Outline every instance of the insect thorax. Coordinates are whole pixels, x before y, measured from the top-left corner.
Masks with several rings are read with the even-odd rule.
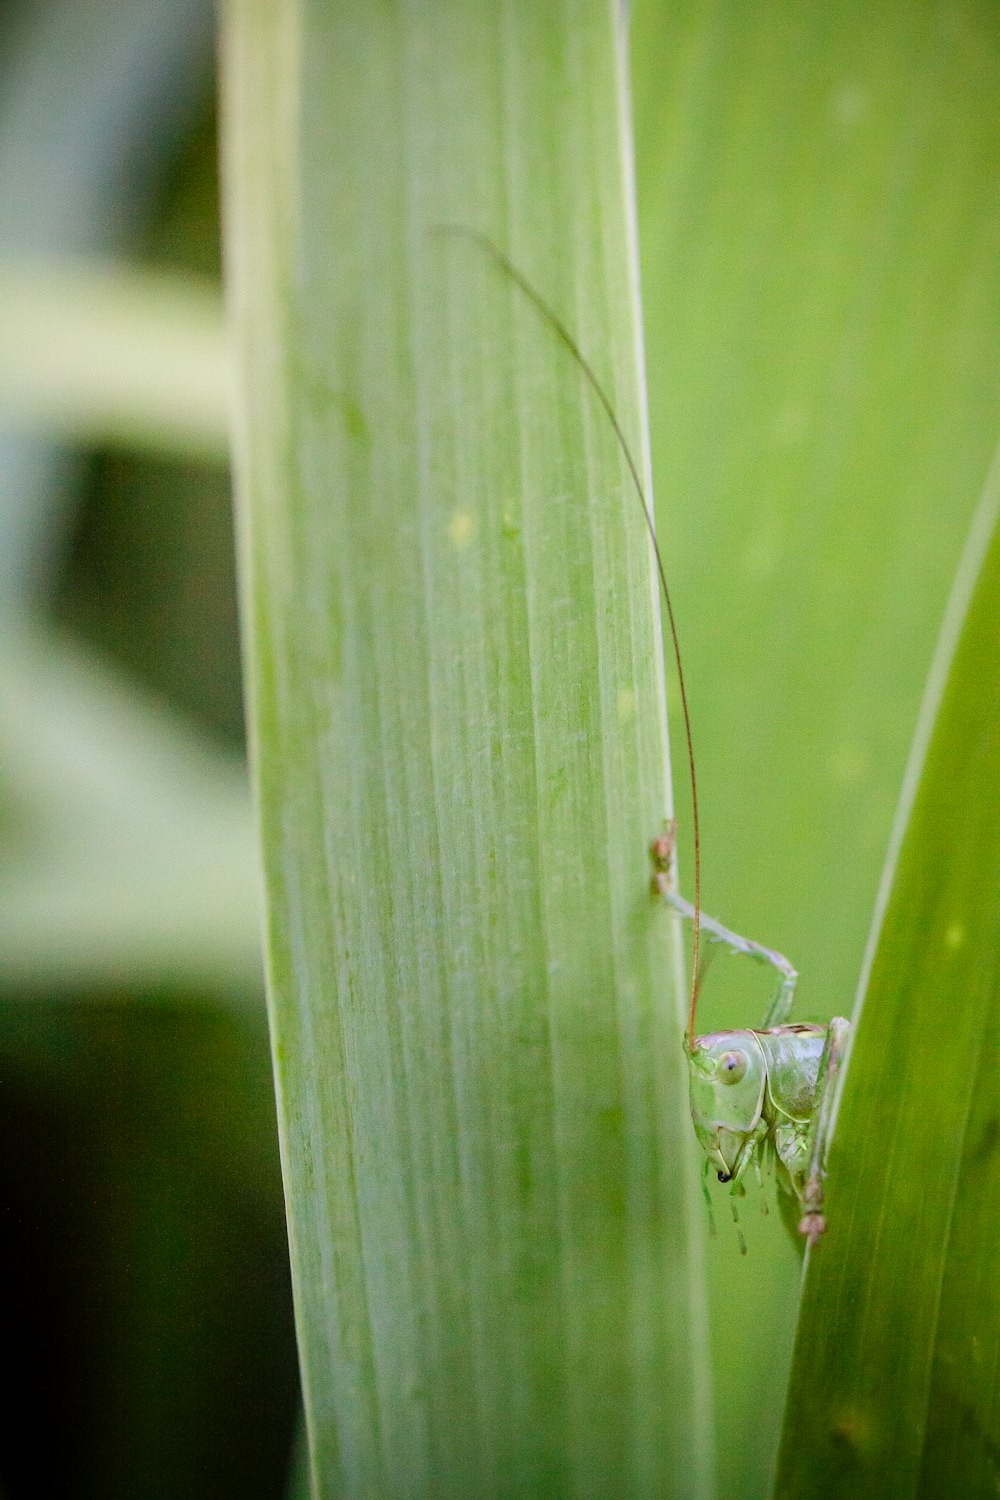
[[[793,1025],[755,1033],[766,1060],[768,1101],[777,1116],[785,1116],[794,1121],[807,1122],[811,1117],[815,1104],[819,1069],[826,1038],[826,1027]]]

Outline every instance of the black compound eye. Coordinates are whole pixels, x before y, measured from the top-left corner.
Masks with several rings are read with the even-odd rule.
[[[718,1180],[721,1183],[728,1183],[731,1179],[731,1174],[728,1172],[720,1170],[717,1174]]]
[[[740,1082],[746,1074],[747,1060],[745,1053],[738,1050],[734,1050],[725,1052],[720,1059],[718,1067],[718,1075],[721,1082],[728,1084],[734,1084]]]

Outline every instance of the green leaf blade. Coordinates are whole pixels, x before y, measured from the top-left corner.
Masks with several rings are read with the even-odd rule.
[[[1000,601],[1000,532],[982,557],[996,522],[1000,466],[995,463],[956,586],[911,765],[916,792],[908,817],[850,1060],[829,1167],[829,1230],[807,1268],[775,1495],[929,1497],[943,1493],[988,1494],[997,1481],[995,1361],[1000,1353],[1000,1302],[994,1290],[1000,1172],[995,1139],[1000,1100],[997,1074],[1000,926],[1000,735],[1000,645],[995,627]],[[968,612],[942,697],[939,685],[954,647],[952,622]]]
[[[554,12],[516,3],[489,20],[461,5],[383,15],[370,7],[231,4],[227,24],[230,252],[248,405],[241,446],[245,624],[268,903],[269,995],[311,1463],[318,1494],[702,1495],[710,1488],[710,1427],[701,1279],[702,1209],[694,1175],[680,1039],[682,981],[671,922],[649,899],[647,848],[667,805],[655,580],[641,514],[606,416],[538,312],[475,245],[437,232],[448,224],[488,232],[551,302],[593,362],[640,459],[645,456],[617,6],[585,2]]]

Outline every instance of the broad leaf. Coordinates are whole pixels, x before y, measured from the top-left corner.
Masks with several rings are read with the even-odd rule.
[[[648,536],[608,419],[550,326],[480,245],[441,226],[486,232],[558,311],[595,368],[641,461],[644,451],[629,151],[617,4],[395,7],[232,1],[224,29],[230,264],[247,399],[237,448],[250,709],[266,870],[270,1007],[307,1422],[316,1493],[328,1495],[702,1495],[710,1478],[710,1427],[701,1282],[704,1221],[689,1139],[672,923],[649,900],[647,848],[667,805],[656,594]]]
[[[997,1245],[1000,1238],[1000,635],[1000,531],[985,559],[944,694],[940,684],[998,512],[1000,463],[995,464],[958,579],[916,742],[900,823],[906,838],[890,858],[891,890],[866,991],[862,998],[830,1163],[828,1235],[807,1269],[775,1496],[878,1496],[882,1500],[993,1494],[1000,1483],[1000,1400],[995,1377],[1000,1351]]]

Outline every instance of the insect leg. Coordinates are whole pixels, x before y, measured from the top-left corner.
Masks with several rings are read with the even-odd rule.
[[[784,964],[788,964],[788,971],[782,970],[785,976],[780,983],[765,1016],[762,1030],[786,1024],[791,1013],[798,976],[787,960],[783,960]],[[774,954],[774,958],[784,958],[779,954]],[[781,964],[775,966],[781,968]]]
[[[731,953],[744,955],[775,968],[782,977],[763,1024],[764,1029],[783,1024],[791,1011],[798,974],[788,959],[782,954],[732,931],[702,911],[700,915],[700,926],[710,941],[724,945]],[[655,841],[651,850],[654,869],[653,881],[655,890],[673,910],[686,920],[693,921],[695,916],[694,906],[677,892],[672,886],[672,869],[675,838],[675,824],[669,823],[665,834]]]
[[[814,1245],[827,1226],[823,1210],[825,1163],[831,1126],[835,1091],[831,1086],[842,1061],[850,1022],[837,1016],[830,1021],[820,1063],[813,1116],[809,1129],[809,1174],[802,1196],[803,1216],[797,1228]]]
[[[708,1215],[710,1237],[715,1237],[716,1231],[714,1213],[711,1195],[708,1182],[708,1176],[711,1169],[711,1163],[707,1156],[704,1161],[702,1175],[702,1189],[706,1204]]]
[[[765,1192],[765,1188],[760,1161],[760,1152],[756,1152],[753,1158],[753,1165],[758,1187],[760,1192],[762,1216],[768,1216],[769,1212]]]
[[[740,1225],[736,1196],[731,1196],[730,1202],[733,1220],[736,1229],[739,1251],[744,1257],[747,1253],[747,1246]]]
[[[737,1233],[741,1255],[745,1255],[747,1251],[745,1240],[740,1227],[737,1199],[746,1193],[742,1181],[743,1176],[752,1160],[759,1179],[759,1151],[767,1133],[767,1123],[762,1118],[755,1128],[746,1138],[737,1156],[730,1179],[730,1205],[734,1223],[737,1228]]]
[[[751,1161],[755,1161],[759,1150],[768,1133],[768,1122],[762,1117],[746,1136],[736,1156],[732,1172],[728,1178],[720,1173],[720,1180],[731,1182],[731,1193],[742,1193],[741,1180]]]

